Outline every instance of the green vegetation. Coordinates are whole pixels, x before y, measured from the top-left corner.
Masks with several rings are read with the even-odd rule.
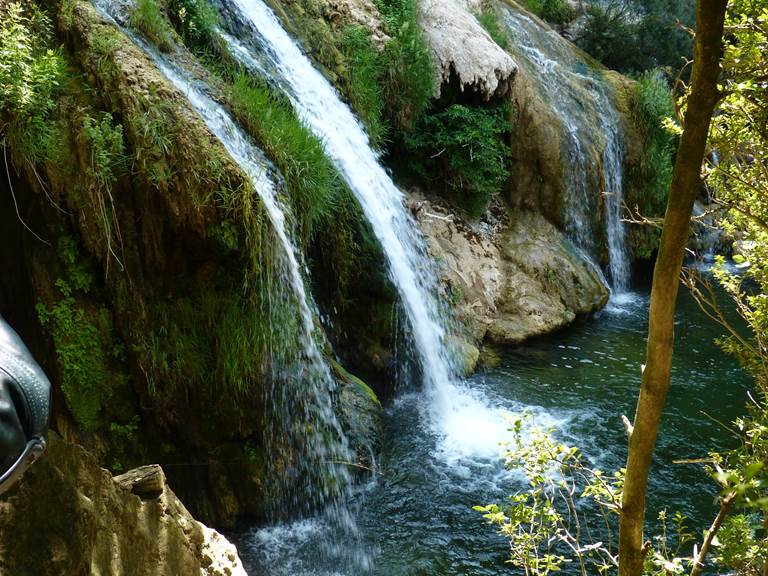
[[[557,25],[563,26],[568,24],[574,20],[577,15],[566,0],[525,0],[525,3],[529,10],[548,22]]]
[[[475,15],[478,21],[488,33],[497,45],[504,49],[508,48],[509,42],[509,38],[503,24],[499,20],[499,14],[491,4],[483,3],[480,12]]]
[[[164,15],[162,9],[157,0],[138,0],[130,15],[129,24],[134,28],[143,34],[154,43],[161,51],[168,51],[172,49],[175,43],[174,32],[168,21]]]
[[[127,169],[128,161],[124,148],[122,125],[113,123],[112,115],[104,112],[98,120],[88,116],[83,119],[82,138],[91,158],[85,175],[90,183],[88,196],[90,207],[103,234],[107,263],[112,256],[122,265],[117,246],[121,243],[120,230],[112,192],[112,188],[118,177]]]
[[[260,300],[268,301],[270,285],[266,283],[246,298],[242,298],[242,285],[240,280],[223,278],[199,287],[193,295],[158,301],[153,305],[154,327],[134,347],[140,367],[146,377],[149,393],[166,396],[173,391],[188,388],[191,384],[204,385],[209,392],[228,392],[240,395],[252,392],[254,384],[265,380],[272,368],[270,361],[279,366],[295,352],[295,335],[298,329],[295,314],[287,310],[277,310],[273,301],[266,307]]]
[[[216,27],[219,23],[219,15],[207,0],[168,0],[168,7],[169,16],[175,28],[187,45],[203,48],[212,47],[217,41]]]
[[[639,207],[644,216],[658,216],[664,213],[672,172],[676,138],[667,125],[673,121],[675,111],[674,102],[671,91],[660,71],[648,71],[639,78],[631,106],[634,121],[642,132],[644,148],[637,176],[638,181],[643,183],[639,198]]]
[[[575,40],[576,44],[608,67],[626,73],[636,74],[659,67],[677,70],[683,67],[684,59],[691,57],[692,44],[691,37],[684,28],[677,25],[678,20],[686,26],[692,26],[694,21],[693,2],[681,2],[677,0],[611,0],[607,2],[589,2],[584,14],[584,21]]]
[[[333,215],[347,193],[337,171],[326,155],[322,143],[296,116],[289,102],[273,93],[266,85],[244,74],[238,74],[231,87],[230,100],[234,113],[252,135],[260,142],[266,152],[277,164],[285,178],[294,211],[301,224],[301,237],[305,246],[320,227],[331,225]]]
[[[89,293],[93,287],[93,274],[89,263],[77,250],[75,240],[66,236],[60,236],[59,255],[65,266],[67,278],[61,278],[55,283],[61,297],[49,307],[41,302],[37,304],[37,311],[41,324],[51,333],[57,357],[62,389],[70,411],[79,425],[92,432],[104,424],[102,410],[111,398],[113,389],[120,386],[124,377],[110,369],[111,362],[122,357],[123,351],[113,332],[111,316],[107,309],[86,307],[78,301],[77,294]]]
[[[443,183],[448,197],[471,216],[476,217],[483,213],[490,198],[500,190],[509,176],[509,149],[503,137],[509,132],[509,106],[476,107],[454,104],[442,111],[424,115],[404,139],[406,148],[412,155],[411,166],[414,171],[427,181],[433,183]]]
[[[374,47],[364,27],[349,27],[341,31],[339,49],[347,62],[343,83],[351,104],[368,129],[372,142],[379,146],[397,130],[409,130],[417,118],[426,110],[432,97],[435,75],[428,47],[422,36],[417,20],[416,3],[412,0],[378,0],[377,5],[384,19],[386,32],[391,37],[380,51]]]
[[[428,45],[423,37],[418,21],[418,10],[415,0],[375,0],[384,19],[387,34],[391,37],[385,45],[381,55],[383,72],[381,90],[384,103],[385,117],[391,126],[402,129],[409,129],[418,117],[426,110],[433,95],[435,72]]]
[[[587,576],[615,574],[617,555],[616,528],[620,510],[624,476],[624,469],[608,474],[590,467],[579,449],[556,441],[552,435],[553,431],[532,426],[529,414],[512,421],[513,440],[505,452],[505,462],[508,469],[522,472],[525,477],[525,488],[512,495],[508,505],[491,504],[474,508],[510,542],[509,563],[524,570],[526,575],[541,576],[562,572],[569,565],[571,573]],[[657,527],[659,535],[648,543],[643,576],[669,576],[686,574],[692,567],[694,559],[685,553],[696,539],[686,526],[687,518],[678,512],[671,516],[664,509],[659,513]],[[599,541],[589,541],[598,536],[590,531],[601,529]]]
[[[382,58],[380,52],[375,49],[368,34],[368,30],[362,26],[350,26],[341,30],[340,48],[347,62],[347,78],[346,91],[351,105],[367,128],[371,141],[375,143],[381,143],[385,140],[387,133],[387,127],[383,117],[384,109],[384,102],[381,96],[380,87],[383,73]]]
[[[59,89],[65,73],[65,62],[59,52],[50,48],[51,28],[49,18],[32,4],[23,5],[11,2],[0,6],[0,145],[11,150],[12,158],[19,163],[52,160],[57,156],[60,139],[58,124],[52,121],[51,115],[56,106]]]

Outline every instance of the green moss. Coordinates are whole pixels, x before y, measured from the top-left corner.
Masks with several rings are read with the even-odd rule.
[[[130,26],[139,31],[156,45],[161,51],[170,51],[173,47],[175,43],[174,32],[157,1],[158,0],[137,0],[136,4],[130,13],[129,22]]]
[[[108,418],[113,417],[125,408],[120,396],[128,378],[118,367],[124,359],[123,345],[114,332],[111,312],[104,306],[89,303],[97,298],[93,263],[79,252],[76,239],[63,233],[59,237],[58,254],[64,269],[64,276],[55,282],[58,293],[57,298],[49,305],[38,301],[37,312],[41,323],[52,338],[57,359],[61,387],[69,410],[77,423],[87,431],[95,431],[104,427]],[[114,397],[118,399],[114,406],[109,406]],[[130,417],[131,413],[126,412],[119,417]]]
[[[358,391],[371,400],[375,405],[379,406],[381,405],[377,395],[364,381],[348,372],[341,364],[335,361],[331,361],[332,368],[337,378],[343,382],[354,384]]]
[[[432,185],[443,185],[445,194],[457,205],[474,218],[483,213],[491,197],[499,192],[509,176],[510,151],[503,137],[509,132],[509,106],[504,104],[491,107],[469,106],[454,104],[444,110],[424,115],[412,131],[406,134],[404,140],[405,146],[411,155],[410,164],[411,169]]]

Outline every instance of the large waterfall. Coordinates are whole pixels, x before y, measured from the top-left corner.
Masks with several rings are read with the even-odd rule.
[[[292,361],[297,364],[294,376],[278,390],[272,390],[272,404],[277,412],[274,417],[286,427],[280,433],[296,437],[287,440],[298,444],[306,461],[299,464],[298,478],[282,479],[287,483],[297,481],[299,486],[286,485],[285,489],[294,493],[291,512],[311,513],[324,506],[324,516],[345,541],[344,548],[331,541],[326,543],[334,555],[347,553],[353,555],[357,565],[364,569],[368,562],[367,557],[349,543],[356,537],[356,527],[346,507],[352,484],[346,463],[353,459],[344,433],[332,405],[332,397],[336,384],[320,348],[323,337],[315,328],[316,311],[313,300],[306,288],[302,272],[304,266],[301,252],[292,239],[287,208],[282,205],[278,195],[280,183],[274,168],[261,150],[252,144],[247,135],[240,129],[221,105],[217,104],[187,72],[122,25],[119,11],[108,1],[96,1],[96,8],[118,26],[150,57],[167,80],[182,92],[210,130],[248,177],[268,216],[281,249],[276,267],[280,277],[275,284],[283,288],[278,297],[283,301],[274,304],[298,310],[299,321],[297,333],[290,337],[299,341],[299,356]],[[279,460],[282,455],[272,454],[273,459]],[[283,371],[292,367],[280,366]]]
[[[498,453],[497,432],[506,428],[498,414],[490,415],[483,400],[458,381],[454,358],[446,343],[446,327],[450,324],[438,301],[436,275],[417,226],[407,210],[404,197],[380,163],[361,124],[330,83],[317,69],[283,28],[277,17],[262,0],[227,0],[223,8],[238,21],[239,38],[224,34],[233,55],[248,68],[264,75],[285,92],[301,118],[323,142],[327,153],[358,200],[382,247],[388,261],[390,276],[399,293],[408,318],[417,356],[423,370],[431,428],[455,454],[455,449],[471,453],[484,450]]]
[[[595,190],[601,189],[604,195],[603,215],[608,253],[610,282],[614,295],[624,292],[628,289],[630,268],[625,242],[625,228],[621,218],[623,182],[623,160],[624,152],[620,118],[611,101],[609,88],[599,71],[592,70],[575,52],[574,48],[555,31],[508,7],[502,7],[503,18],[512,40],[511,49],[563,126],[564,139],[562,143],[565,174],[566,229],[571,239],[592,258],[597,256],[595,216],[598,212]],[[593,150],[602,150],[599,167]]]

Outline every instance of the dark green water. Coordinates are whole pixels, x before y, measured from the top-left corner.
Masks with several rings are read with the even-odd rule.
[[[514,476],[504,471],[495,447],[509,437],[497,427],[476,426],[480,422],[497,417],[491,408],[502,407],[511,412],[530,410],[538,423],[555,426],[558,436],[580,447],[600,469],[611,470],[624,466],[626,440],[620,417],[633,415],[644,352],[647,321],[647,294],[636,294],[618,308],[610,307],[596,316],[562,332],[504,352],[499,366],[476,374],[468,384],[489,412],[469,419],[474,429],[455,430],[458,439],[446,445],[434,434],[422,394],[402,394],[386,411],[385,446],[379,463],[383,472],[373,483],[361,489],[352,508],[360,534],[349,538],[349,550],[364,549],[372,561],[371,571],[349,566],[341,559],[331,565],[319,565],[317,548],[334,539],[321,519],[305,520],[290,525],[246,531],[237,538],[241,554],[253,574],[357,576],[482,575],[516,573],[504,563],[508,547],[470,506],[502,500],[520,486]],[[673,382],[654,460],[649,497],[650,519],[662,505],[691,517],[691,526],[699,531],[712,520],[715,487],[698,465],[672,464],[673,460],[706,456],[708,450],[729,447],[735,440],[711,418],[728,423],[743,412],[749,380],[732,359],[724,356],[713,342],[723,331],[703,315],[683,289],[678,309]]]

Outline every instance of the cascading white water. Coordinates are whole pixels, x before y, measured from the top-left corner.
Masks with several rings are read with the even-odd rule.
[[[598,94],[600,104],[598,108],[601,128],[606,140],[602,156],[603,180],[603,187],[605,195],[605,222],[611,284],[614,294],[619,295],[628,291],[631,269],[625,241],[626,230],[622,218],[623,165],[624,153],[620,131],[620,120],[605,91],[601,90]]]
[[[605,81],[577,56],[573,48],[556,32],[509,7],[502,7],[503,18],[512,40],[511,47],[520,65],[524,66],[563,126],[565,135],[564,154],[568,160],[564,165],[566,193],[566,229],[571,239],[594,258],[596,251],[594,219],[597,208],[595,190],[602,189],[604,196],[604,222],[609,261],[608,268],[613,295],[618,295],[628,290],[630,267],[625,241],[625,228],[621,218],[623,183],[623,137],[620,119],[611,101]],[[597,147],[602,149],[601,157],[602,179],[598,179],[597,167],[591,164],[594,158],[588,151]]]
[[[223,6],[238,23],[238,28],[251,26],[248,34],[241,32],[239,40],[222,32],[233,55],[248,68],[266,76],[287,94],[300,117],[323,142],[327,153],[358,200],[388,260],[390,276],[399,293],[408,318],[430,401],[431,423],[435,431],[444,438],[446,450],[455,453],[498,455],[498,439],[503,437],[507,425],[482,399],[459,383],[454,359],[446,344],[446,319],[438,303],[436,276],[416,224],[407,210],[404,197],[380,163],[364,129],[330,83],[317,69],[283,28],[277,17],[262,0],[223,0]]]
[[[265,209],[281,247],[278,269],[280,283],[288,287],[281,295],[289,299],[288,305],[297,309],[300,319],[297,334],[292,335],[300,343],[300,357],[294,360],[302,365],[297,380],[298,390],[273,392],[288,405],[276,405],[277,417],[286,423],[285,434],[292,434],[291,425],[299,424],[299,443],[307,459],[307,469],[301,471],[302,491],[294,500],[297,511],[310,512],[323,505],[326,521],[334,527],[345,541],[344,549],[335,542],[326,542],[333,554],[353,555],[355,564],[363,570],[369,566],[369,556],[349,544],[357,537],[356,526],[345,506],[352,484],[349,472],[343,463],[353,460],[345,435],[333,409],[332,397],[336,384],[318,343],[324,337],[315,330],[315,309],[313,301],[306,289],[302,273],[302,255],[292,240],[285,209],[278,196],[278,187],[273,176],[275,169],[260,149],[255,146],[221,106],[211,99],[189,74],[122,25],[118,9],[106,0],[95,0],[97,9],[132,39],[134,43],[146,53],[169,82],[182,92],[206,125],[249,178]]]

